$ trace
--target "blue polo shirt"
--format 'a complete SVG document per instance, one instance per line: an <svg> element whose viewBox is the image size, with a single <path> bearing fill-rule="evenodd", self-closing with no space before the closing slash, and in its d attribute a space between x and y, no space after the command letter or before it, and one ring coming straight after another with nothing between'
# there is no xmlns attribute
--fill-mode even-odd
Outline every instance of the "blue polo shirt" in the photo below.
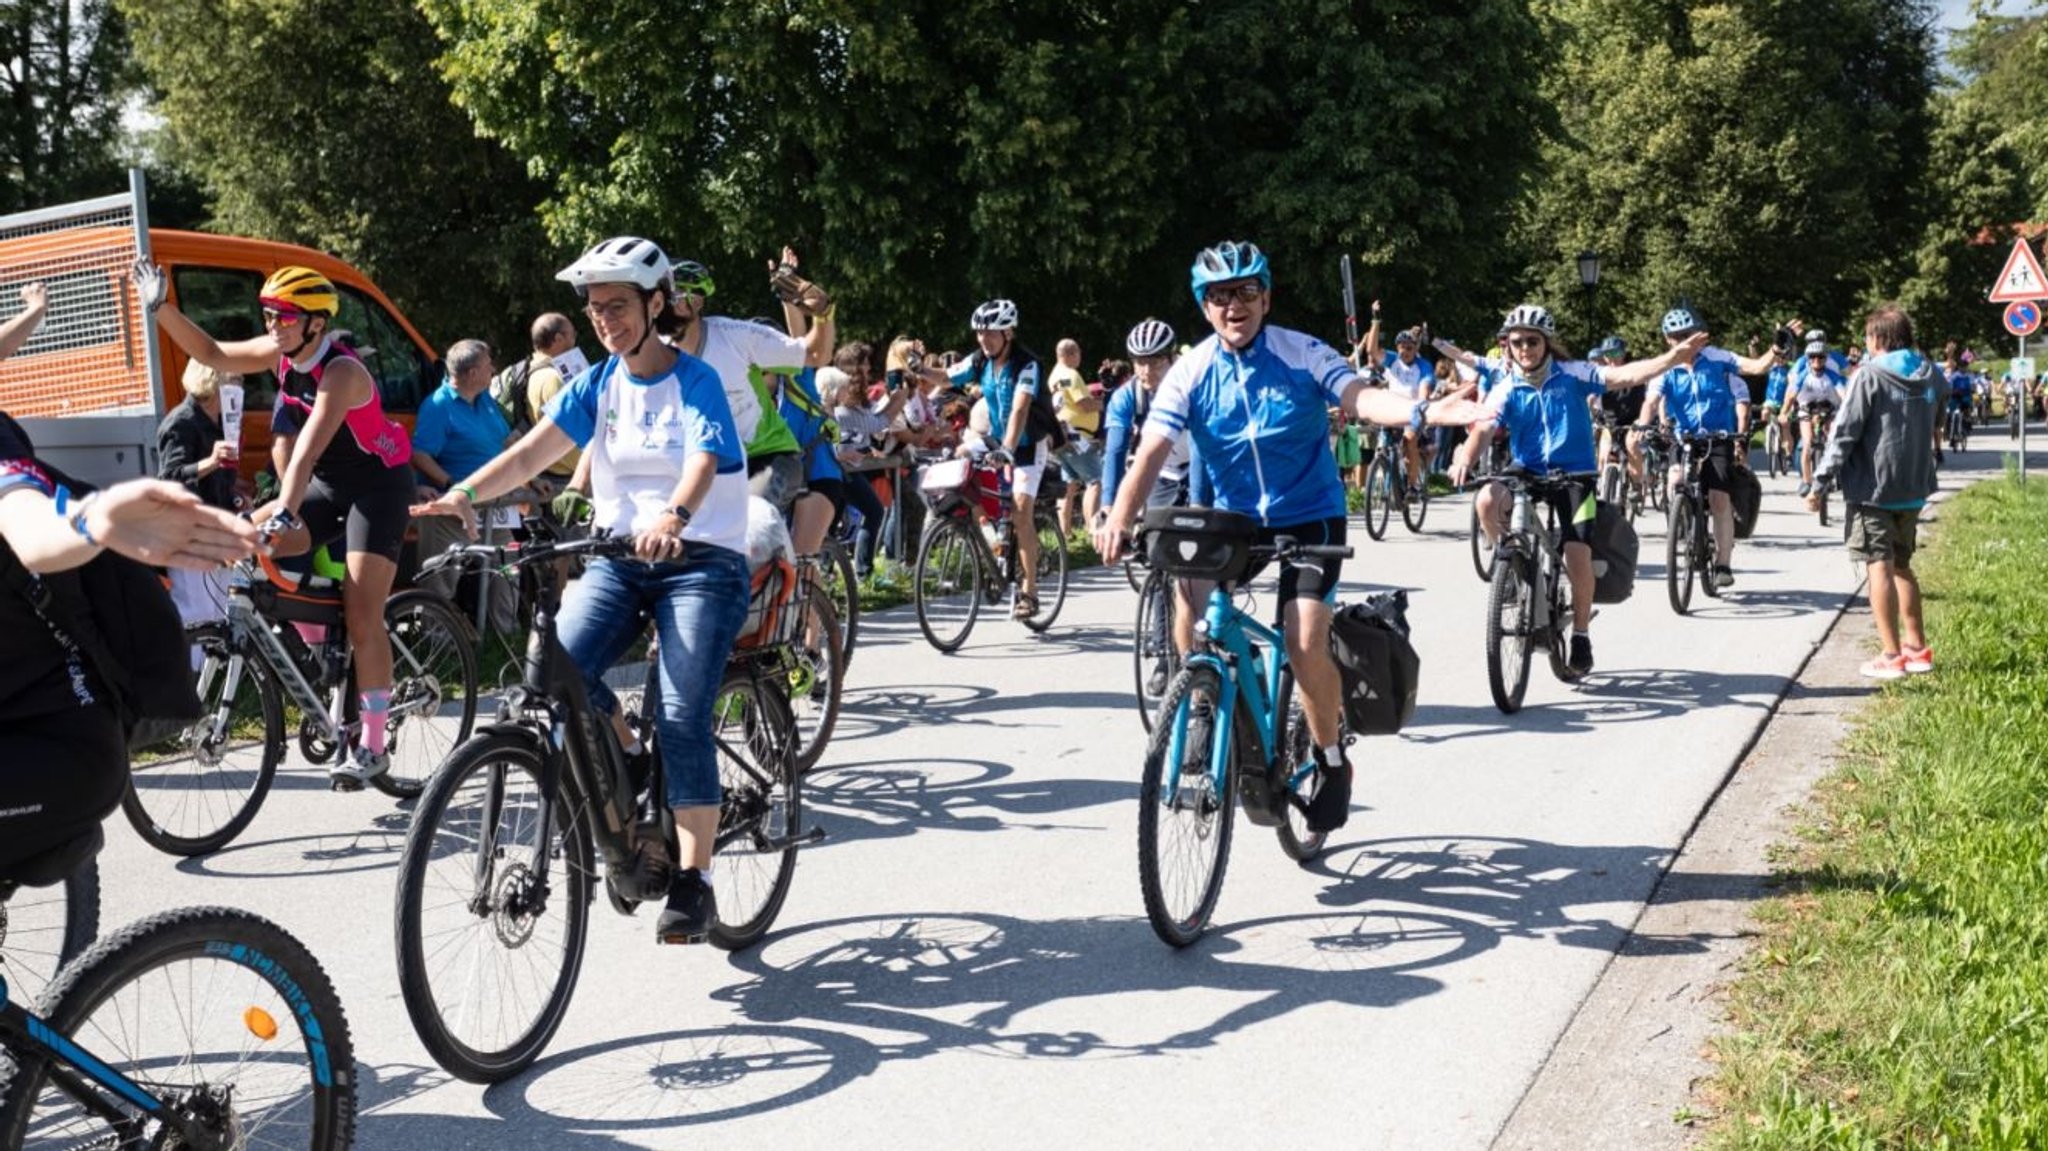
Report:
<svg viewBox="0 0 2048 1151"><path fill-rule="evenodd" d="M472 400L464 400L452 382L444 382L420 407L413 432L413 449L428 454L456 481L473 473L501 453L511 430L500 408L486 390Z"/></svg>

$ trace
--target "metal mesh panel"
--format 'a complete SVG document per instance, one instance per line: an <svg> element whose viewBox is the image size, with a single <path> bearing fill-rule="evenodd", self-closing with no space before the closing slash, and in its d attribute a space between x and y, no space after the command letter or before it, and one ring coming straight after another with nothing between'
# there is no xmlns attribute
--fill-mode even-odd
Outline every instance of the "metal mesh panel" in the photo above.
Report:
<svg viewBox="0 0 2048 1151"><path fill-rule="evenodd" d="M73 206L0 219L0 320L22 313L21 286L40 280L49 294L49 308L28 343L0 366L0 409L15 417L150 411L153 405L142 334L147 330L128 279L137 254L132 200L126 197L114 197Z"/></svg>

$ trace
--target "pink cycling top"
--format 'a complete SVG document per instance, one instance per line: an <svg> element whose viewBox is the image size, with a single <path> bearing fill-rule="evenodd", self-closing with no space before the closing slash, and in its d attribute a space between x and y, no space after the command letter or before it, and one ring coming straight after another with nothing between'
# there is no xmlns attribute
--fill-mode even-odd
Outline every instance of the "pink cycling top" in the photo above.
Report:
<svg viewBox="0 0 2048 1151"><path fill-rule="evenodd" d="M367 400L345 413L343 425L314 464L314 476L333 484L348 486L352 481L376 483L388 480L390 471L409 466L412 451L408 431L383 412L379 396L374 388ZM276 371L281 383L272 414L272 434L295 434L309 422L315 400L327 366L340 357L361 362L354 349L327 336L308 369L297 369L288 357L281 357Z"/></svg>

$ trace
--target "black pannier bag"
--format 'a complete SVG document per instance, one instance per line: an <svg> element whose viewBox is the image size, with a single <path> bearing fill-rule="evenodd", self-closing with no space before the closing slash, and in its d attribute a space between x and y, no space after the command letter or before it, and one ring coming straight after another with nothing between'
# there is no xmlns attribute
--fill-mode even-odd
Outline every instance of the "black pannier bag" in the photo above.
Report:
<svg viewBox="0 0 2048 1151"><path fill-rule="evenodd" d="M1235 581L1242 578L1251 566L1251 549L1257 534L1257 522L1246 514L1205 507L1167 508L1148 509L1142 521L1150 564L1175 577L1216 581Z"/></svg>
<svg viewBox="0 0 2048 1151"><path fill-rule="evenodd" d="M1753 533L1758 521L1762 496L1762 486L1752 469L1741 467L1733 469L1733 481L1730 493L1736 539L1749 539Z"/></svg>
<svg viewBox="0 0 2048 1151"><path fill-rule="evenodd" d="M1355 734L1395 734L1412 718L1416 707L1420 659L1410 639L1406 614L1407 592L1396 590L1368 596L1364 601L1340 606L1334 614L1330 634L1331 650L1342 680L1342 705L1348 729Z"/></svg>
<svg viewBox="0 0 2048 1151"><path fill-rule="evenodd" d="M1639 538L1622 508L1615 504L1603 502L1598 505L1593 538L1591 542L1595 579L1594 602L1598 604L1617 604L1628 600L1633 592L1639 557Z"/></svg>

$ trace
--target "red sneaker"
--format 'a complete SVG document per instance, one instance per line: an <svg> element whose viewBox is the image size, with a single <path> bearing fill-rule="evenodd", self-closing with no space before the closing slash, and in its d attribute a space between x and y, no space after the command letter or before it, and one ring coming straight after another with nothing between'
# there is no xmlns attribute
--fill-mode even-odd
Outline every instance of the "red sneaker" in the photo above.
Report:
<svg viewBox="0 0 2048 1151"><path fill-rule="evenodd" d="M1924 674L1934 671L1934 654L1931 647L1916 648L1902 647L1901 655L1905 672L1913 674Z"/></svg>
<svg viewBox="0 0 2048 1151"><path fill-rule="evenodd" d="M1878 655L1861 666L1860 672L1863 677L1880 680L1895 680L1903 678L1907 674L1905 657L1900 653Z"/></svg>

